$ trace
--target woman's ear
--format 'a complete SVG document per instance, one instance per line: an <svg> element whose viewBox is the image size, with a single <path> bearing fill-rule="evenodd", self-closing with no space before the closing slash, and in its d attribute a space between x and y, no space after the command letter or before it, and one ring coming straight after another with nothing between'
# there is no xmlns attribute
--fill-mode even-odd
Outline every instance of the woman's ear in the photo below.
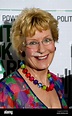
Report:
<svg viewBox="0 0 72 116"><path fill-rule="evenodd" d="M19 54L23 57L27 56L25 54L25 50L24 52L25 48L24 49L25 46L23 41L19 46L18 49Z"/></svg>

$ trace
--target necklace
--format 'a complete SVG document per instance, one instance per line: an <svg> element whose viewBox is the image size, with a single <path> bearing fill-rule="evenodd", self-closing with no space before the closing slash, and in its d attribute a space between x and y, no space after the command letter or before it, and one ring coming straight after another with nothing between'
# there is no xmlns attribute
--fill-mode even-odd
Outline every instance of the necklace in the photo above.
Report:
<svg viewBox="0 0 72 116"><path fill-rule="evenodd" d="M22 60L20 63L20 68L22 69L23 75L24 73L26 77L29 78L30 81L33 82L34 85L38 85L39 88L43 88L41 89L48 91L46 92L51 91L54 89L54 83L50 73L47 74L47 77L50 83L50 86L49 87L45 85L43 85L43 84L38 82L38 80L37 80L32 76L31 75L26 68L26 66Z"/></svg>

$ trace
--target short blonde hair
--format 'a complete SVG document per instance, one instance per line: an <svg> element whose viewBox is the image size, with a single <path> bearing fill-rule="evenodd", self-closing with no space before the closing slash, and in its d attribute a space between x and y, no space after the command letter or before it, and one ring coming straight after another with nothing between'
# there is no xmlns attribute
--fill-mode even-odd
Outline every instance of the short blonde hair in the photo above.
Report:
<svg viewBox="0 0 72 116"><path fill-rule="evenodd" d="M42 10L38 8L26 8L23 10L22 11L18 16L17 19L13 22L12 27L10 33L10 37L12 44L13 47L16 51L18 54L18 49L24 39L29 36L32 37L35 33L36 30L40 31L50 29L53 37L54 41L58 41L58 21L51 15L52 14L44 10Z"/></svg>

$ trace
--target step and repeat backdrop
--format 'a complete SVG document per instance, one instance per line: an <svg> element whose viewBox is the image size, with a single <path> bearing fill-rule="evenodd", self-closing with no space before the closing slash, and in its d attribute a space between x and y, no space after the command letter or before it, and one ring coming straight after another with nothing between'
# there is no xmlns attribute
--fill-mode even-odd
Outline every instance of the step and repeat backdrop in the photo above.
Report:
<svg viewBox="0 0 72 116"><path fill-rule="evenodd" d="M50 67L50 70L56 74L63 77L64 75L65 77L65 71L67 68L67 74L72 73L72 10L70 9L57 9L56 7L53 9L49 9L47 5L45 8L45 9L43 7L43 3L41 7L41 3L38 7L37 5L37 3L34 3L34 6L32 3L32 6L30 4L30 7L36 7L42 8L42 9L46 10L54 15L54 16L59 22L59 40L57 44L56 42L56 49L57 47L56 51L53 61ZM15 53L12 49L11 43L10 40L10 29L12 25L13 22L17 17L24 7L26 7L27 7L27 3L26 5L24 1L24 6L23 8L23 5L22 4L22 8L17 8L19 7L15 8L11 7L12 8L7 8L7 6L2 8L1 6L0 11L0 59L3 66L6 72L5 71L5 76L6 76L12 72L19 67L20 60L17 57ZM10 4L11 6L11 3Z"/></svg>

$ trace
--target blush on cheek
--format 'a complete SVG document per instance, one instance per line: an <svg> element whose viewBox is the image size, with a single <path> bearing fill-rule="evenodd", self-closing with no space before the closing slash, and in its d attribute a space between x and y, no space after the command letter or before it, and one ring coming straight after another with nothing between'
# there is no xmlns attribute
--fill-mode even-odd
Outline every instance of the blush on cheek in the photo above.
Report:
<svg viewBox="0 0 72 116"><path fill-rule="evenodd" d="M26 49L26 56L29 57L34 55L35 53L36 52L32 49Z"/></svg>
<svg viewBox="0 0 72 116"><path fill-rule="evenodd" d="M54 44L53 46L50 46L50 51L53 52L54 52L56 48L55 48Z"/></svg>

